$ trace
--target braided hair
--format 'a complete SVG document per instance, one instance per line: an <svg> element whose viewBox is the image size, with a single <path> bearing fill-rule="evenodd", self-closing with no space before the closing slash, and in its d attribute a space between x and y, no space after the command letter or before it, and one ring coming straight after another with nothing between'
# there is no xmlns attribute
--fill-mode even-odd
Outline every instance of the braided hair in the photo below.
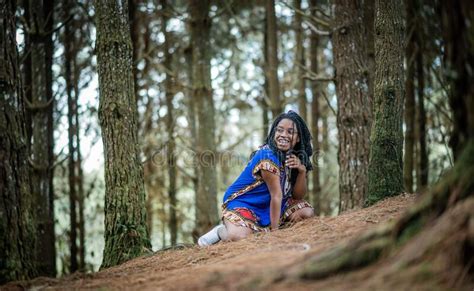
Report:
<svg viewBox="0 0 474 291"><path fill-rule="evenodd" d="M288 153L294 154L299 158L301 162L306 168L309 172L313 169L312 164L310 158L312 156L313 152L311 141L312 137L310 132L304 120L294 111L291 110L286 113L282 113L274 120L268 135L265 142L270 148L278 157L282 163L284 162ZM296 127L297 132L299 137L299 142L297 142L294 148L290 149L287 153L280 151L275 143L275 135L277 126L281 120L286 119L291 120ZM297 174L298 169L291 169L291 183L293 186L296 182Z"/></svg>

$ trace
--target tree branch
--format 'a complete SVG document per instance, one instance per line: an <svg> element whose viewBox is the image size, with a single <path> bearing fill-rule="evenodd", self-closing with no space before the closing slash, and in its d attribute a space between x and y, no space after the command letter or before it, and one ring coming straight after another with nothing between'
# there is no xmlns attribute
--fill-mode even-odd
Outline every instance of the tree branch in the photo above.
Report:
<svg viewBox="0 0 474 291"><path fill-rule="evenodd" d="M33 112L44 110L48 108L52 103L54 101L54 97L53 97L49 100L46 102L41 102L33 103L28 100L25 96L23 96L23 100L25 101L27 109Z"/></svg>

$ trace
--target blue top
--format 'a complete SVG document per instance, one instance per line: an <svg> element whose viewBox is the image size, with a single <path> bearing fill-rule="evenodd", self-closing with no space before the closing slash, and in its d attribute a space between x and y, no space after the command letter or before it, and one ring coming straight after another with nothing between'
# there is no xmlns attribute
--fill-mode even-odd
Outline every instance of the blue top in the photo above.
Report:
<svg viewBox="0 0 474 291"><path fill-rule="evenodd" d="M283 214L286 207L286 202L291 196L291 184L289 180L289 169L284 166L279 160L276 154L266 144L260 148L250 160L241 174L226 191L223 198L223 209L232 210L236 208L243 207L253 211L258 218L257 224L262 227L266 227L270 225L270 206L271 196L268 188L266 184L262 179L260 171L265 170L279 176L283 195L281 214Z"/></svg>

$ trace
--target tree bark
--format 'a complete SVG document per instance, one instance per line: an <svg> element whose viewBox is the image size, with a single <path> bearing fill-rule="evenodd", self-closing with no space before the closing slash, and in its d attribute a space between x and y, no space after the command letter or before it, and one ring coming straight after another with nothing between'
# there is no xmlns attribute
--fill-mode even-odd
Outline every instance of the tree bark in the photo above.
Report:
<svg viewBox="0 0 474 291"><path fill-rule="evenodd" d="M72 69L73 60L75 57L73 49L74 44L73 41L74 38L73 33L70 29L71 27L71 23L66 23L64 31L65 68L65 75L68 113L67 117L68 121L68 172L69 194L69 213L70 223L69 240L70 262L69 270L72 274L78 270L78 260L77 231L78 227L77 210L76 206L78 202L77 196L76 177L76 169L75 165L77 140L76 139L76 127L75 118L76 112L77 96L73 95L74 82L73 78ZM67 12L66 16L69 17L72 11L72 2L69 0L65 0L64 4Z"/></svg>
<svg viewBox="0 0 474 291"><path fill-rule="evenodd" d="M311 86L312 97L311 108L311 126L313 141L313 149L315 160L317 162L320 155L319 130L318 124L320 117L320 111L319 96L321 93L321 88L316 81L312 81ZM314 207L315 215L321 215L321 189L319 164L313 163L314 167L312 174L313 183L312 196L312 206ZM312 30L310 38L310 68L313 73L319 73L318 62L318 56L319 36ZM310 5L313 17L316 17L317 0L311 0Z"/></svg>
<svg viewBox="0 0 474 291"><path fill-rule="evenodd" d="M305 89L304 69L305 65L304 40L304 36L305 36L302 25L302 18L301 14L295 12L295 17L294 21L295 29L295 41L296 45L295 60L295 64L294 68L296 71L296 88L298 92L298 103L299 113L301 117L306 121L308 116L307 111L307 99ZM295 0L294 3L295 9L301 10L301 0Z"/></svg>
<svg viewBox="0 0 474 291"><path fill-rule="evenodd" d="M419 192L428 185L428 176L429 172L428 165L428 154L426 142L426 113L424 103L424 89L425 85L424 78L424 60L423 56L424 50L422 45L423 39L421 23L421 16L418 16L419 20L418 21L417 33L418 37L418 44L419 46L416 55L417 86L418 104L417 103L418 115L418 119L417 126L418 124L419 141L418 139L419 147L419 170L418 172L419 176L417 179L417 191Z"/></svg>
<svg viewBox="0 0 474 291"><path fill-rule="evenodd" d="M74 100L73 106L75 110L74 118L75 128L76 149L75 150L76 156L75 165L77 192L78 222L77 220L79 237L78 258L78 270L85 273L85 256L86 252L85 239L85 233L86 229L85 224L85 216L84 212L85 208L85 199L86 199L84 191L84 177L82 167L81 137L80 134L79 105L78 103L80 91L79 86L79 78L81 70L77 64L77 58L74 58L73 62L74 74L74 82L73 86L74 90L74 96L78 96Z"/></svg>
<svg viewBox="0 0 474 291"><path fill-rule="evenodd" d="M156 197L162 197L157 195L157 192L162 191L163 185L161 177L161 171L159 172L160 177L156 178L157 168L154 159L153 145L150 142L145 143L143 151L145 156L147 157L147 161L144 165L144 177L146 193L146 197L147 229L149 235L151 238L153 231L153 224L155 212L154 206ZM145 138L147 140L146 136L153 134L154 125L153 112L156 109L154 105L155 99L148 95L146 99L145 112L142 124L142 134ZM146 23L144 28L145 30L143 37L143 52L149 52L151 47L150 34L150 25L148 20L144 19L142 23ZM144 66L142 72L143 76L148 76L151 67L149 58L143 58ZM140 89L141 89L148 93L149 83L146 81Z"/></svg>
<svg viewBox="0 0 474 291"><path fill-rule="evenodd" d="M193 56L192 43L186 48L184 53L186 62L186 71L188 82L190 85L187 90L187 95L191 97L188 98L187 109L188 121L190 129L191 139L191 145L193 149L197 149L197 130L199 126L196 110L197 111L196 99L193 96L193 91L192 87L193 81ZM192 162L194 166L192 170L193 176L193 180L192 180L195 197L198 197L199 183L199 173L198 160L196 155L194 154ZM198 236L195 228L193 236Z"/></svg>
<svg viewBox="0 0 474 291"><path fill-rule="evenodd" d="M216 165L215 156L216 152L215 131L215 111L211 84L210 67L210 30L212 21L208 15L210 4L208 0L203 1L193 0L190 4L191 28L193 83L193 98L195 98L197 109L197 115L199 127L197 129L197 147L199 186L196 199L196 223L195 234L202 234L217 222L218 218L217 203L217 188Z"/></svg>
<svg viewBox="0 0 474 291"><path fill-rule="evenodd" d="M25 126L25 112L23 90L20 73L18 54L16 44L16 36L15 15L16 9L14 1L0 0L0 119L0 177L0 284L15 280L25 280L30 279L37 275L34 252L36 238L33 206L35 202L30 182L31 171L28 162L28 150Z"/></svg>
<svg viewBox="0 0 474 291"><path fill-rule="evenodd" d="M402 160L403 138L402 126L404 87L403 55L404 47L404 25L402 15L398 12L403 10L403 4L399 1L382 1L378 0L376 6L375 31L375 59L376 63L375 78L375 116L371 136L368 197L366 203L370 205L386 197L397 195L403 191L403 164Z"/></svg>
<svg viewBox="0 0 474 291"><path fill-rule="evenodd" d="M266 24L267 40L268 44L267 49L267 66L266 66L268 78L268 88L269 98L271 102L270 106L272 114L272 119L275 119L283 110L283 105L281 101L280 94L280 90L278 76L278 55L277 32L278 31L277 27L275 11L275 4L274 0L266 0L266 17L267 21Z"/></svg>
<svg viewBox="0 0 474 291"><path fill-rule="evenodd" d="M268 39L267 14L265 14L264 21L264 30L263 34L264 34L263 54L265 62L264 61L263 71L265 72L264 77L264 93L261 99L262 118L263 126L262 139L262 143L264 143L268 134L270 125L269 114L270 109L269 107L268 100L270 100L269 84L268 63Z"/></svg>
<svg viewBox="0 0 474 291"><path fill-rule="evenodd" d="M137 103L137 107L140 99L139 91L138 76L138 68L139 54L140 46L139 48L140 41L139 43L140 31L140 15L139 17L137 6L140 2L140 0L128 0L129 8L129 21L131 34L131 38L133 50L132 56L133 62L133 69L134 91Z"/></svg>
<svg viewBox="0 0 474 291"><path fill-rule="evenodd" d="M404 175L404 187L407 192L412 193L413 191L413 181L414 159L414 145L415 137L414 133L415 119L415 98L414 94L415 89L414 85L415 73L415 28L416 30L415 21L415 14L416 16L415 7L413 1L405 1L407 16L407 44L405 52L405 57L407 65L405 87L405 128L406 126L404 145Z"/></svg>
<svg viewBox="0 0 474 291"><path fill-rule="evenodd" d="M336 91L338 98L337 122L339 138L338 160L339 164L339 186L340 196L339 211L362 207L366 196L368 182L367 178L369 158L369 139L372 120L372 112L366 108L372 108L372 102L369 90L369 66L367 54L368 47L364 25L364 10L363 1L344 1L340 0L335 2L335 24L337 28L333 35L333 42L334 64L336 71Z"/></svg>
<svg viewBox="0 0 474 291"><path fill-rule="evenodd" d="M448 82L452 85L449 95L449 99L450 105L453 110L454 126L450 142L455 162L459 160L460 155L467 144L471 141L474 134L474 112L472 109L474 105L474 82L472 82L473 73L472 72L474 55L474 51L472 43L472 35L474 35L473 18L473 2L468 0L458 0L449 2L441 1L441 15L444 27L443 36L446 43L445 48L444 60L446 65L444 72Z"/></svg>
<svg viewBox="0 0 474 291"><path fill-rule="evenodd" d="M134 90L132 67L132 46L128 18L128 4L126 0L117 1L107 0L95 2L97 29L97 53L100 101L99 106L99 117L102 133L105 157L105 182L106 186L105 201L105 244L103 260L101 268L113 266L148 252L151 247L146 225L145 196L143 170L140 159L140 151L138 146L137 127L138 116Z"/></svg>
<svg viewBox="0 0 474 291"><path fill-rule="evenodd" d="M30 72L32 76L28 76L31 102L28 108L31 118L31 159L34 166L31 179L33 192L35 196L36 216L37 244L35 248L38 271L39 275L50 276L56 276L54 220L54 214L53 174L52 165L54 161L53 148L53 115L54 99L52 89L52 62L53 46L52 39L53 17L53 1L36 1L28 0L27 8L29 9L27 22L28 26L27 32L30 48Z"/></svg>
<svg viewBox="0 0 474 291"><path fill-rule="evenodd" d="M364 19L363 17L365 35L365 39L367 43L367 61L368 71L367 69L368 81L369 95L372 102L370 103L371 107L371 112L373 112L374 88L374 83L375 61L375 52L374 29L374 19L375 15L374 8L375 5L374 0L365 0L364 3Z"/></svg>
<svg viewBox="0 0 474 291"><path fill-rule="evenodd" d="M174 97L172 76L170 73L172 70L171 66L172 60L172 56L169 51L171 39L166 29L169 16L168 17L169 12L167 6L167 0L161 0L162 8L162 31L165 39L164 40L163 48L164 52L164 66L166 70L165 91L165 95L167 111L166 123L167 125L168 147L167 152L168 176L169 183L168 187L169 207L169 227L170 231L171 245L176 245L177 241L177 234L178 230L177 219L176 178L177 173L176 162L176 149L174 133L174 124L175 126L173 101Z"/></svg>

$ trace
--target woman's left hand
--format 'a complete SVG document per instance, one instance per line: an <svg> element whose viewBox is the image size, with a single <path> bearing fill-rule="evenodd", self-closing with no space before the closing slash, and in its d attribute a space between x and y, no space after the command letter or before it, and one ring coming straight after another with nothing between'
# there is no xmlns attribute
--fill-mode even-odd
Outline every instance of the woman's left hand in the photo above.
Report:
<svg viewBox="0 0 474 291"><path fill-rule="evenodd" d="M301 173L305 173L306 171L306 167L302 164L300 160L296 155L292 154L291 154L286 157L285 165L292 169L299 169L297 170Z"/></svg>

